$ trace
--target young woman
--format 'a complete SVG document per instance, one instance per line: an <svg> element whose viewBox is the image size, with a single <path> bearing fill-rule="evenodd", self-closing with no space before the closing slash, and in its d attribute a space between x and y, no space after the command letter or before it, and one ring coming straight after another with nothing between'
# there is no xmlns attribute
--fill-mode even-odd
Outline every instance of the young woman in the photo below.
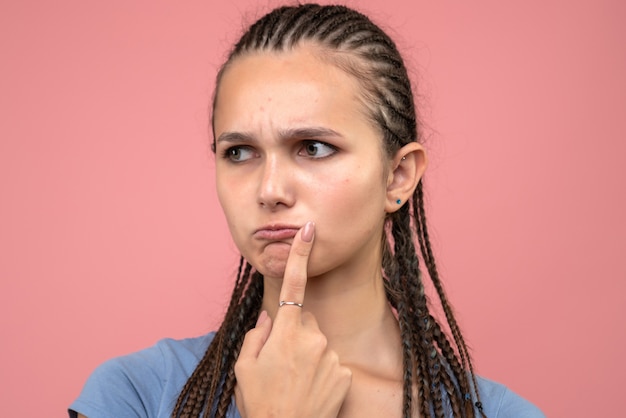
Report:
<svg viewBox="0 0 626 418"><path fill-rule="evenodd" d="M105 363L91 376L78 400L71 407L70 415L90 417L333 417L541 417L541 412L503 386L475 376L467 349L438 276L426 229L421 179L428 162L419 135L411 87L403 61L391 39L364 15L342 6L306 5L278 8L254 23L238 42L218 75L212 115L218 196L234 240L243 257L226 317L217 333L182 341L164 340L152 348ZM440 318L435 318L424 291L420 260L439 297L451 335L447 336Z"/></svg>

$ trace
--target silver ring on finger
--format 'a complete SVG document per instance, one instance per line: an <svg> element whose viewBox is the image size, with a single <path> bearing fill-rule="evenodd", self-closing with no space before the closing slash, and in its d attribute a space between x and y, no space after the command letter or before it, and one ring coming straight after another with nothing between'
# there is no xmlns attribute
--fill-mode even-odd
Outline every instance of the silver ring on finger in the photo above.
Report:
<svg viewBox="0 0 626 418"><path fill-rule="evenodd" d="M300 308L302 308L304 304L292 301L284 301L284 300L279 302L279 307L286 306L284 305L291 306L296 306Z"/></svg>

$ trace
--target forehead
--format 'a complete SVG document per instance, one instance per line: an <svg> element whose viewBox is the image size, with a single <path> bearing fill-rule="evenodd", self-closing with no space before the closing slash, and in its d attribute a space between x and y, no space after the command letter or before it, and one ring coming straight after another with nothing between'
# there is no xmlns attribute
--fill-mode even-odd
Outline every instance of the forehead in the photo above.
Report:
<svg viewBox="0 0 626 418"><path fill-rule="evenodd" d="M300 46L290 51L283 52L265 51L247 53L232 60L224 70L216 94L214 110L214 121L216 130L220 124L237 119L250 119L255 117L270 116L276 121L289 122L305 122L310 119L330 119L335 122L341 119L367 118L360 85L357 79L322 57L319 51L312 47Z"/></svg>

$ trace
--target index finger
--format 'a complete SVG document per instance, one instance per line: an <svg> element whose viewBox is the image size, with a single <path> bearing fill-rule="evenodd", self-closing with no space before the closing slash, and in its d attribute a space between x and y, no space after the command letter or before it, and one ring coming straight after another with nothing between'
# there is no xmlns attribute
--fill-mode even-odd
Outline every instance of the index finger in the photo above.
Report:
<svg viewBox="0 0 626 418"><path fill-rule="evenodd" d="M279 311L289 311L290 314L299 316L304 298L307 281L307 270L308 262L312 247L315 227L314 222L309 221L305 225L295 236L289 253L280 294L279 303L283 304ZM279 316L285 315L287 312L277 314Z"/></svg>

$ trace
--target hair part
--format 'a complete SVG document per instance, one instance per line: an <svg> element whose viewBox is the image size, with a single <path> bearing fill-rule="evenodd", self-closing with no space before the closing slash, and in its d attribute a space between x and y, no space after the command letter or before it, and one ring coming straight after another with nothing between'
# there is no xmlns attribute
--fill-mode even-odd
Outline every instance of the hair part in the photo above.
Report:
<svg viewBox="0 0 626 418"><path fill-rule="evenodd" d="M444 417L449 409L455 417L484 416L469 353L438 274L427 229L421 180L411 200L387 217L383 235L383 273L387 298L397 314L401 332L404 370L403 383L403 417L426 416ZM376 129L381 132L383 148L390 159L403 145L420 140L417 115L411 85L404 62L395 44L388 35L363 14L344 6L322 6L314 4L278 7L252 24L235 45L217 76L213 107L213 114L218 103L220 82L224 73L238 58L252 53L286 52L305 45L311 46L321 59L341 69L358 80L366 115ZM209 410L211 416L223 418L230 403L236 382L233 369L246 333L253 327L260 310L263 292L263 278L242 258L230 303L223 322L203 358L181 392L171 417L198 417ZM431 312L432 308L426 295L418 252L422 257L427 273L436 291L452 337L446 335L440 322Z"/></svg>

